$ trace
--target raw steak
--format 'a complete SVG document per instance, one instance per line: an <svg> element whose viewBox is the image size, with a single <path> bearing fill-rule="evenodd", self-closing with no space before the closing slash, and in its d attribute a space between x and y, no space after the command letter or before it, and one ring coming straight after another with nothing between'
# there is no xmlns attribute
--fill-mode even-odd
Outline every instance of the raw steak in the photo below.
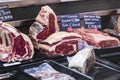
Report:
<svg viewBox="0 0 120 80"><path fill-rule="evenodd" d="M34 49L31 41L28 36L22 33L12 26L8 24L4 23L1 23L0 26L0 61L7 62L11 62L25 60L32 58L34 53Z"/></svg>
<svg viewBox="0 0 120 80"><path fill-rule="evenodd" d="M50 35L53 33L57 32L58 30L59 32L59 25L58 27L57 17L52 9L48 6L43 6L38 14L36 18L36 20L31 26L29 31L30 35L31 38L35 47L37 48L36 44L37 44L43 40L44 40Z"/></svg>
<svg viewBox="0 0 120 80"><path fill-rule="evenodd" d="M92 48L88 46L88 47L83 48L82 50L78 51L76 55L73 56L69 62L69 67L74 68L82 72L82 73L86 73L91 70L95 63L95 54Z"/></svg>
<svg viewBox="0 0 120 80"><path fill-rule="evenodd" d="M98 48L107 48L116 47L120 46L120 43L118 39L114 37L109 36L109 34L105 33L92 29L73 29L70 31L77 33L81 35L83 40L84 40L90 45L92 45Z"/></svg>
<svg viewBox="0 0 120 80"><path fill-rule="evenodd" d="M79 34L66 32L64 31L60 31L62 32L57 32L52 34L46 39L39 44L38 43L39 49L39 50L42 49L46 51L47 56L51 57L52 56L60 56L69 55L73 54L78 51L78 42L81 41L81 36Z"/></svg>

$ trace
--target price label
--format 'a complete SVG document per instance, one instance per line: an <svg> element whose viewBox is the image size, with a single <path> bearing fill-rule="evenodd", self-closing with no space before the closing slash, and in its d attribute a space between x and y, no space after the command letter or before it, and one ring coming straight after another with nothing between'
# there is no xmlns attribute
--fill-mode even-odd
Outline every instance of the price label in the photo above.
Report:
<svg viewBox="0 0 120 80"><path fill-rule="evenodd" d="M75 1L80 1L78 0L59 0L62 2L66 2Z"/></svg>
<svg viewBox="0 0 120 80"><path fill-rule="evenodd" d="M0 6L0 20L4 21L8 21L13 19L13 17L10 10L9 11L9 7L6 5L4 6Z"/></svg>
<svg viewBox="0 0 120 80"><path fill-rule="evenodd" d="M13 66L14 65L18 65L22 63L20 62L15 62L13 63L7 63L3 64L4 67Z"/></svg>
<svg viewBox="0 0 120 80"><path fill-rule="evenodd" d="M61 25L61 30L67 30L69 27L76 28L80 27L80 15L78 14L70 14L66 15L60 15Z"/></svg>
<svg viewBox="0 0 120 80"><path fill-rule="evenodd" d="M94 29L93 28L101 29L101 17L96 15L84 15L85 28L87 28L92 29L90 28Z"/></svg>
<svg viewBox="0 0 120 80"><path fill-rule="evenodd" d="M21 0L0 0L0 2L8 2L19 1L23 1Z"/></svg>

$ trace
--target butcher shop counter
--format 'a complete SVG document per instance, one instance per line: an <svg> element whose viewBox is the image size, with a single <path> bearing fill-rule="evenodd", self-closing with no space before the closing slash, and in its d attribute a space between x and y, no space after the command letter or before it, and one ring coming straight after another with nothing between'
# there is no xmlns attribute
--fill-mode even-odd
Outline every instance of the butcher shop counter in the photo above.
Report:
<svg viewBox="0 0 120 80"><path fill-rule="evenodd" d="M109 50L105 49L106 50L99 49L95 50L96 56L96 61L94 67L86 74L84 74L78 71L68 68L68 60L67 58L71 56L57 57L55 57L49 58L43 54L42 54L37 50L35 48L35 54L32 59L19 62L11 63L6 64L6 63L1 62L0 65L0 73L4 75L3 76L8 74L9 75L13 76L8 79L12 80L10 79L27 80L33 79L31 80L35 80L37 79L27 73L24 72L25 68L26 69L37 67L33 65L39 65L44 62L46 62L53 66L56 70L59 70L60 68L60 72L67 73L67 74L71 75L76 78L78 80L82 79L83 80L119 80L120 78L120 69L119 60L120 60L118 56L119 56L120 48L118 47L119 48L107 49ZM11 8L11 13L12 11L14 19L13 21L5 22L14 26L22 32L28 34L29 32L29 26L34 22L34 18L35 18L38 12L41 7L41 5L36 5L38 6L33 5L35 6L30 6L14 8ZM98 7L95 9L94 9L91 3L91 1L85 2L80 3L79 1L77 4L82 4L78 7L81 7L86 6L81 3L89 3L91 5L87 5L90 6L88 11L87 7L83 7L86 9L79 9L76 7L76 3L75 5L71 3L66 3L69 6L69 7L66 7L63 6L65 3L62 4L54 4L50 6L54 9L55 9L57 15L69 13L77 13L78 11L80 12L93 11L97 10L97 8L102 10L109 9L109 8L104 6L107 4L107 0L105 0L105 3L100 2L100 5L104 5L102 6L104 7L100 8L99 5L95 5ZM111 14L111 12L115 10L116 13L116 9L113 8L119 8L119 6L117 5L113 6L112 4L112 10L102 11L104 12L99 11L103 14L100 14L96 12L95 14L98 14L104 16L110 14ZM113 58L114 55L111 56L111 54L110 55L110 58L109 58L104 55L108 53L114 53L115 53L115 59L114 61ZM32 12L36 13L34 14L29 14L29 15L27 14ZM72 5L75 7L70 7L71 5ZM95 0L94 3L98 1L96 0ZM110 2L112 2L114 1L110 0ZM64 11L67 9L69 11ZM115 2L113 3L118 3L116 2ZM25 12L29 11L28 12L28 13ZM56 64L57 66L57 67L55 66ZM12 75L10 74L11 72L12 74ZM58 7L53 7L56 6ZM62 11L63 8L63 13ZM78 9L77 11L75 10ZM61 7L62 5L63 7ZM51 61L52 59L52 63ZM20 75L21 73L21 77ZM77 9L74 9L75 8ZM69 10L70 9L72 10ZM24 10L26 11L23 11ZM114 49L116 50L113 50ZM101 54L102 53L104 54ZM109 57L109 54L108 55ZM64 71L65 69L65 72ZM10 73L7 73L8 72ZM77 78L76 77L77 75ZM23 79L20 79L21 78Z"/></svg>
<svg viewBox="0 0 120 80"><path fill-rule="evenodd" d="M105 49L95 49L96 56L97 58L96 57L96 62L93 68L86 74L84 74L78 71L74 70L73 71L74 74L74 71L78 73L74 76L78 75L86 78L89 80L118 80L120 79L119 75L120 75L119 57L119 53L120 47L117 48ZM4 67L5 64L3 63L1 63L2 70L0 70L1 73L5 72L7 68L9 70L11 66L11 71L12 70L19 70L20 68L20 71L18 71L22 73L18 73L15 75L13 76L15 77L10 77L14 79L16 76L18 79L17 75L18 74L25 74L21 76L21 78L25 78L23 77L30 79L35 80L37 79L28 74L24 72L24 68L28 68L29 65L32 69L32 67L34 68L33 64L37 64L37 62L40 63L44 60L52 60L56 62L57 62L57 64L64 66L66 68L71 70L72 69L68 68L68 62L67 58L70 56L59 57L61 56L57 57L48 58L46 55L40 53L36 48L35 50L35 54L33 58L32 59L20 62L20 64L16 65ZM107 53L114 53L118 56L114 58L116 59L113 59L113 56L115 55L113 55L110 57L111 59L108 58L104 59L105 54L106 54L110 55ZM22 32L27 33L25 34L29 33L25 30L30 29L27 27L15 27L18 29ZM30 20L30 23L28 20L28 25L29 25L35 20ZM59 69L58 67L55 68ZM9 23L11 22L6 22ZM24 26L26 26L25 24ZM70 75L72 75L71 73ZM82 80L84 80L83 78Z"/></svg>

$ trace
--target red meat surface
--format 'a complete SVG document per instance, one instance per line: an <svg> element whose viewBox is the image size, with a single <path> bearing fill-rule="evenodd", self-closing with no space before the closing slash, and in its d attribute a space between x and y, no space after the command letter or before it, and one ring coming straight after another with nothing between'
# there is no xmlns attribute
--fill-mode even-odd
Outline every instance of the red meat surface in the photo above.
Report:
<svg viewBox="0 0 120 80"><path fill-rule="evenodd" d="M119 40L117 38L109 36L109 34L94 30L95 29L74 29L71 31L77 33L81 35L83 40L84 40L90 45L92 45L98 48L107 48L118 47L120 44Z"/></svg>
<svg viewBox="0 0 120 80"><path fill-rule="evenodd" d="M22 33L12 26L8 24L2 23L0 25L0 61L7 62L12 62L25 60L30 59L33 57L34 51L33 45L29 37L26 35Z"/></svg>
<svg viewBox="0 0 120 80"><path fill-rule="evenodd" d="M39 46L40 51L41 49L45 51L46 53L45 54L50 57L57 56L61 56L75 54L78 50L78 42L80 42L82 37L79 35L75 33L71 33L63 31L59 32L57 32L50 35L48 38L41 42L41 44Z"/></svg>

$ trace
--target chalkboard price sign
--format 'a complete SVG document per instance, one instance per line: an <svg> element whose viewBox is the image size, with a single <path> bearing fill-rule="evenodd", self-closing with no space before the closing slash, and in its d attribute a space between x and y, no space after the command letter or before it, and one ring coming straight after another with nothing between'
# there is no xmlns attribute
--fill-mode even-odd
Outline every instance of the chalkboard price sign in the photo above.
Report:
<svg viewBox="0 0 120 80"><path fill-rule="evenodd" d="M10 10L9 11L9 7L6 5L4 6L0 6L0 20L4 21L8 21L13 19L13 17Z"/></svg>
<svg viewBox="0 0 120 80"><path fill-rule="evenodd" d="M78 14L70 14L66 15L60 15L61 25L61 30L67 30L69 27L76 28L80 27L80 15Z"/></svg>
<svg viewBox="0 0 120 80"><path fill-rule="evenodd" d="M101 17L96 15L84 15L85 28L87 28L92 29L90 28L94 29L93 28L101 29Z"/></svg>

